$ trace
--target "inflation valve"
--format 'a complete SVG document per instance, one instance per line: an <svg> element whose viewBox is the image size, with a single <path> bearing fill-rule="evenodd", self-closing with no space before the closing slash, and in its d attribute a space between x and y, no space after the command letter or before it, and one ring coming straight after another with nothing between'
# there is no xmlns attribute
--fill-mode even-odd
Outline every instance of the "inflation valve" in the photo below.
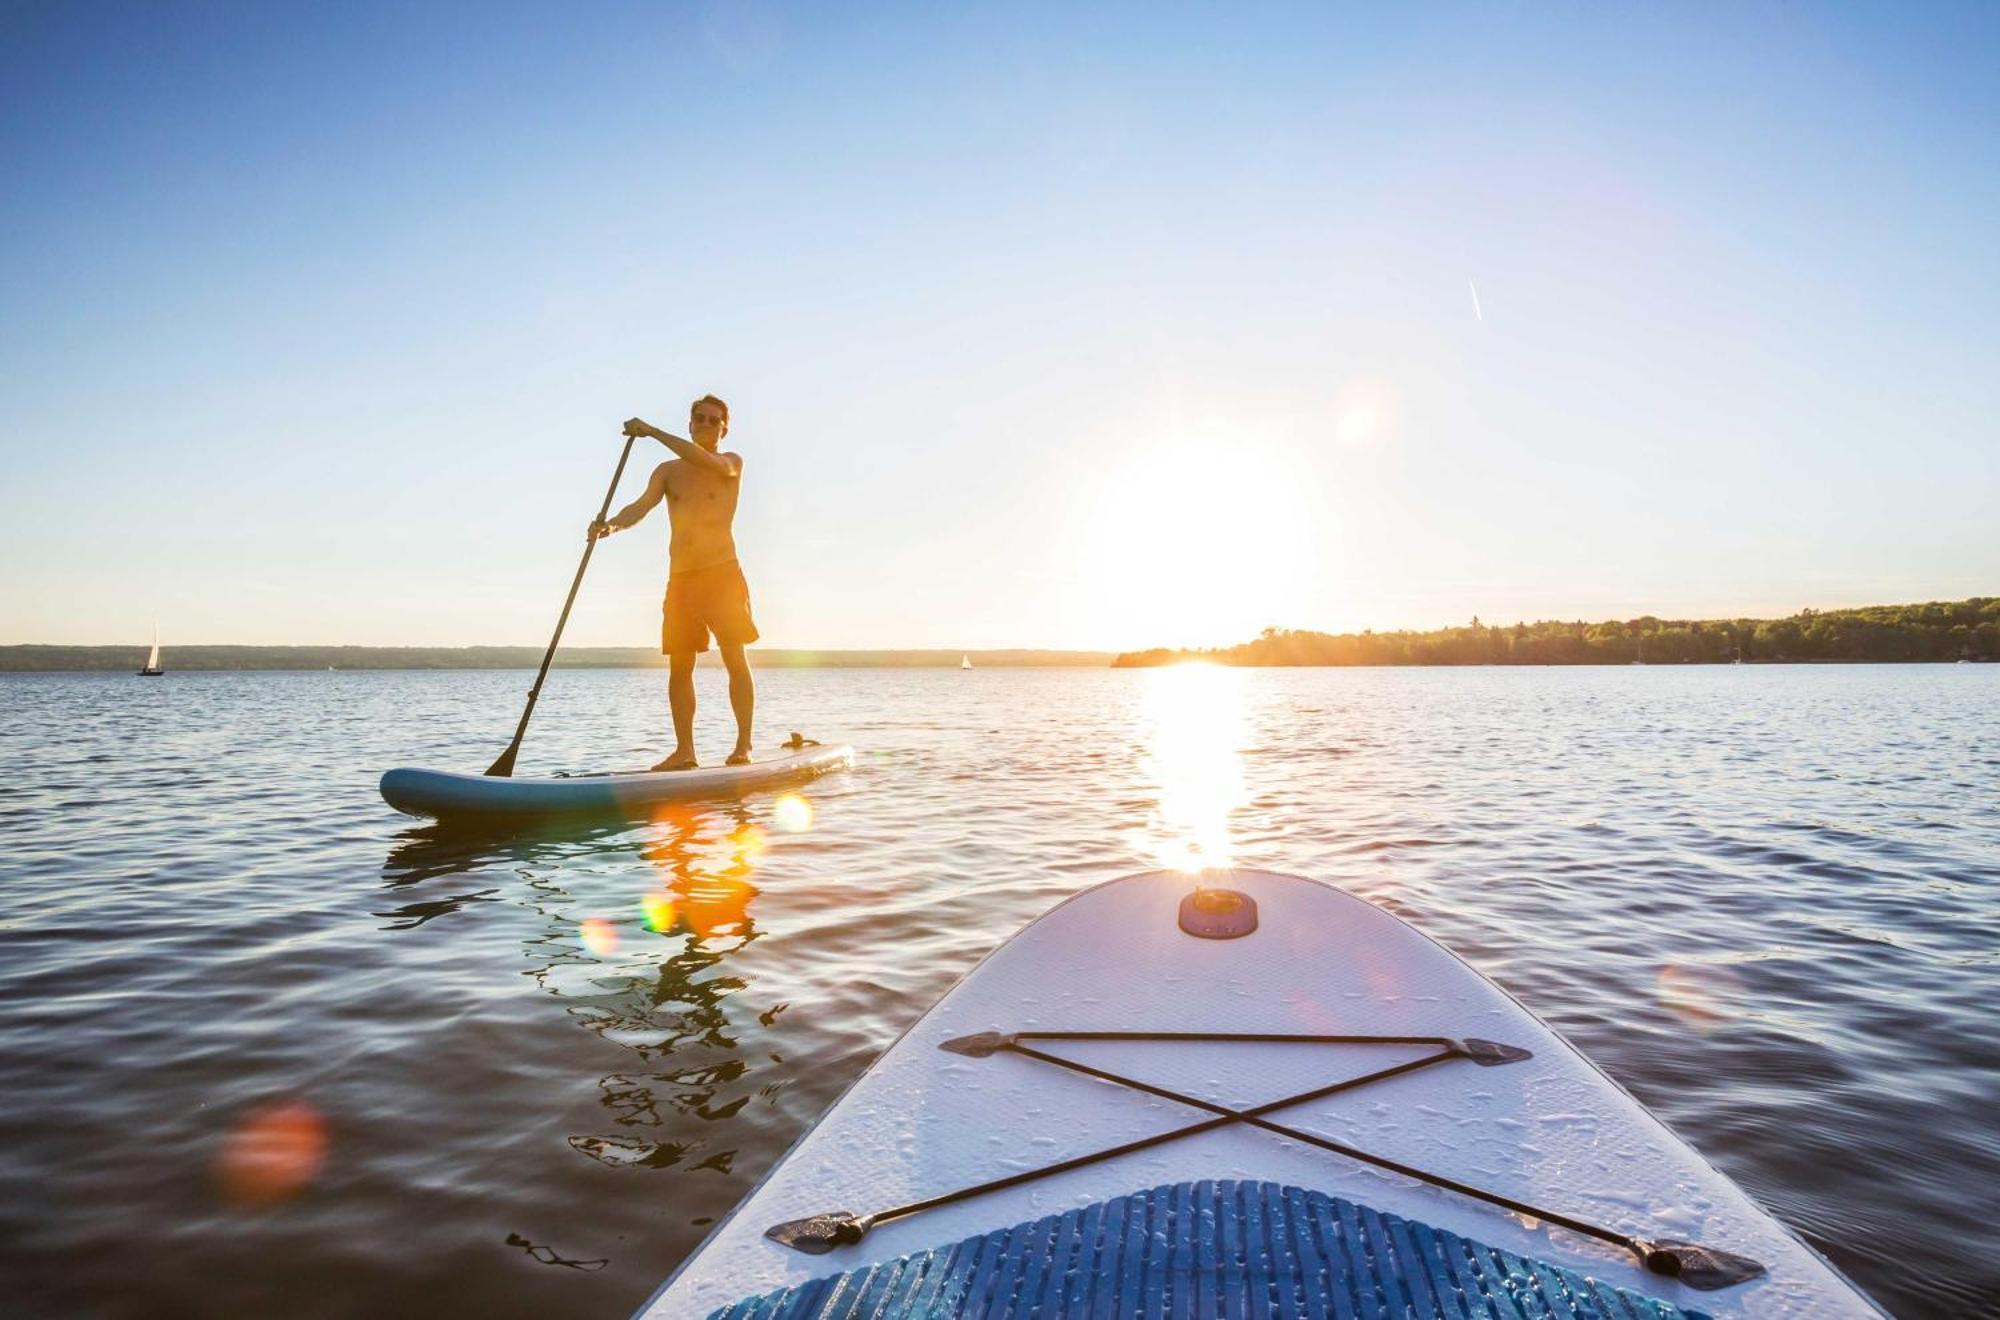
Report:
<svg viewBox="0 0 2000 1320"><path fill-rule="evenodd" d="M1181 931L1205 939L1232 939L1247 935L1258 929L1257 903L1247 894L1233 889L1198 887L1184 898L1179 905L1178 922Z"/></svg>

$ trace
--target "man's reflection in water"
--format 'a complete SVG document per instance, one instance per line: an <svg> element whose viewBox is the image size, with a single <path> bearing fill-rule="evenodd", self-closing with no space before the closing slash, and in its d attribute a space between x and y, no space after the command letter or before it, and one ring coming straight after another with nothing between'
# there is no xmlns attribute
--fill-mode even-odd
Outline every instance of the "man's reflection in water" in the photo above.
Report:
<svg viewBox="0 0 2000 1320"><path fill-rule="evenodd" d="M721 965L758 936L749 908L759 891L751 878L767 846L763 832L746 806L726 808L677 807L661 812L644 836L638 852L653 868L656 883L639 899L645 934L635 934L629 967L644 959L647 972L632 977L625 992L596 1002L593 1028L636 1051L644 1066L602 1078L603 1102L620 1128L660 1130L572 1137L572 1147L605 1163L663 1168L681 1164L727 1172L736 1152L733 1146L719 1148L709 1133L684 1127L690 1117L705 1123L732 1119L758 1090L747 1081L753 1066L741 1051L731 1020L730 1000L748 985Z"/></svg>
<svg viewBox="0 0 2000 1320"><path fill-rule="evenodd" d="M646 895L641 904L648 928L661 935L685 930L699 941L721 936L740 936L739 944L755 936L748 914L751 899L759 892L749 879L768 846L765 834L741 804L722 810L673 807L655 817L653 834L641 849L641 855L661 873L661 891Z"/></svg>
<svg viewBox="0 0 2000 1320"><path fill-rule="evenodd" d="M430 880L454 880L458 892L382 911L388 929L407 929L477 904L521 905L543 918L526 942L535 982L564 1003L573 1019L636 1056L633 1068L602 1077L601 1097L614 1131L569 1137L570 1147L606 1164L728 1171L736 1145L715 1140L736 1130L725 1124L769 1086L752 1078L758 1066L773 1067L777 1056L742 1050L739 1029L769 1027L778 1010L731 1009L731 1000L750 985L722 964L759 935L750 907L758 892L753 876L769 845L757 813L768 814L777 829L796 832L809 828L810 807L801 800L782 811L769 804L679 805L664 809L647 824L469 839L429 828L407 832L382 868L386 885L399 889Z"/></svg>
<svg viewBox="0 0 2000 1320"><path fill-rule="evenodd" d="M645 1068L604 1077L604 1104L621 1128L671 1128L686 1115L708 1123L735 1117L757 1090L743 1083L750 1070L730 1023L729 1001L747 982L715 969L758 935L749 905L759 891L750 879L764 850L764 836L746 809L735 806L726 810L678 808L657 818L639 853L655 867L659 883L640 899L644 928L665 942L638 936L631 947L671 950L622 994L598 1001L594 1028L638 1052ZM601 1162L667 1168L691 1159L693 1167L727 1171L737 1152L710 1148L710 1138L690 1131L682 1140L643 1140L637 1135L570 1137L570 1146Z"/></svg>

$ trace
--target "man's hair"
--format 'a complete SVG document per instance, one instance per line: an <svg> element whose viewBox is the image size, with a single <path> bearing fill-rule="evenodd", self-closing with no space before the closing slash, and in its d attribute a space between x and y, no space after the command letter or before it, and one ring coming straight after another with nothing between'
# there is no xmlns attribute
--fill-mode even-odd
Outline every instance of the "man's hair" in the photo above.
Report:
<svg viewBox="0 0 2000 1320"><path fill-rule="evenodd" d="M723 424L727 426L729 422L729 408L726 402L712 394L706 394L693 402L690 406L690 412L704 404L713 404L721 411Z"/></svg>

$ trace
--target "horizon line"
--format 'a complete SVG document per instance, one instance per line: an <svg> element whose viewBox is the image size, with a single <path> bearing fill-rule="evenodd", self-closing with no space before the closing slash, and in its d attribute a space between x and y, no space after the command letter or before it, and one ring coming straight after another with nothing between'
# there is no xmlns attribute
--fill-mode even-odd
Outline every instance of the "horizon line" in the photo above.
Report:
<svg viewBox="0 0 2000 1320"><path fill-rule="evenodd" d="M1473 626L1491 627L1554 623L1563 624L1634 623L1648 619L1663 623L1772 622L1815 614L1958 605L2000 599L2000 592L1965 596L1827 606L1802 605L1787 613L1667 615L1650 612L1589 618L1547 614L1532 620L1522 617L1506 625L1484 620L1476 611L1468 622L1386 627L1352 627L1340 630L1272 624L1267 630L1291 633L1323 633L1328 636L1438 632ZM1186 643L1156 643L1122 647L1024 644L986 645L762 646L757 653L828 654L918 654L951 652L968 655L1030 652L1046 654L1113 655L1162 650L1201 650L1218 648ZM543 650L546 643L166 642L163 649L225 648L471 651L476 650ZM150 638L129 642L0 642L0 650L31 648L86 650L146 648L154 644ZM557 651L652 651L650 644L620 643L560 646Z"/></svg>

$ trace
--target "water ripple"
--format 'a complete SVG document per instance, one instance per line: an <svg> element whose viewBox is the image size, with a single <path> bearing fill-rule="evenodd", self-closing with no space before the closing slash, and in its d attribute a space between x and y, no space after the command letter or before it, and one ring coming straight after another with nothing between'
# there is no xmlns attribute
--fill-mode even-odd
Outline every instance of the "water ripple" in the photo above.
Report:
<svg viewBox="0 0 2000 1320"><path fill-rule="evenodd" d="M483 765L511 728L525 676L507 673L61 675L0 678L0 750L14 771L0 798L0 1281L23 1314L626 1314L862 1068L987 949L1070 892L1161 859L1231 858L1343 883L1429 930L1522 998L1895 1310L1961 1314L2000 1293L2000 1274L1981 1249L2000 1210L2000 1029L1991 1008L2000 992L2000 667L1943 667L1258 672L772 671L759 677L766 727L850 738L864 749L855 772L811 786L809 830L766 798L611 828L468 839L392 816L373 791L387 764ZM658 674L564 671L552 679L522 769L650 762L666 714ZM258 1183L230 1173L244 1132L296 1138ZM704 673L703 746L726 739L715 676Z"/></svg>

